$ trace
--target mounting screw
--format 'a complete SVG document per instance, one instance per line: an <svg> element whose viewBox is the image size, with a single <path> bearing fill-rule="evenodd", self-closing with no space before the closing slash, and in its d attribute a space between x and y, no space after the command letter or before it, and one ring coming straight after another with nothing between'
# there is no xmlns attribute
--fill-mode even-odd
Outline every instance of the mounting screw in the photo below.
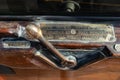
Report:
<svg viewBox="0 0 120 80"><path fill-rule="evenodd" d="M115 44L114 47L115 50L119 52L120 52L120 44Z"/></svg>
<svg viewBox="0 0 120 80"><path fill-rule="evenodd" d="M73 56L71 55L66 57L68 61L65 62L62 62L63 67L69 67L69 68L72 68L75 67L77 65L76 57ZM73 64L73 63L75 63ZM68 62L69 61L69 62Z"/></svg>

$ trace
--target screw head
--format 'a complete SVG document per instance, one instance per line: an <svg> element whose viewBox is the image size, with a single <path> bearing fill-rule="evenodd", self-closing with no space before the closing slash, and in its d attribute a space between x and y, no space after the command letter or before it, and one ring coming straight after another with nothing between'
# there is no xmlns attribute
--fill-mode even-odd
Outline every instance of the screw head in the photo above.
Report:
<svg viewBox="0 0 120 80"><path fill-rule="evenodd" d="M114 47L115 50L119 52L120 52L120 44L115 44Z"/></svg>

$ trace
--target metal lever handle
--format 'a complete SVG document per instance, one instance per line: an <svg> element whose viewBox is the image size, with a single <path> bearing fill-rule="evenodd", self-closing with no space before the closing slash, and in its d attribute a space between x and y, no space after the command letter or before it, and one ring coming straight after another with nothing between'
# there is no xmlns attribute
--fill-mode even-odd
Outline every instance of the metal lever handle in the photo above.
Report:
<svg viewBox="0 0 120 80"><path fill-rule="evenodd" d="M27 33L34 38L39 40L50 52L51 50L51 53L57 56L61 61L61 63L60 63L62 67L66 67L70 68L73 67L77 65L77 62L75 57L73 58L72 59L70 55L70 57L66 57L61 54L51 43L46 40L42 34L42 31L41 30L37 25L33 24L29 24L28 26L27 24L26 31ZM49 61L50 60L44 57L46 56L39 56L42 58L48 63L53 66L55 67L55 64L54 63Z"/></svg>

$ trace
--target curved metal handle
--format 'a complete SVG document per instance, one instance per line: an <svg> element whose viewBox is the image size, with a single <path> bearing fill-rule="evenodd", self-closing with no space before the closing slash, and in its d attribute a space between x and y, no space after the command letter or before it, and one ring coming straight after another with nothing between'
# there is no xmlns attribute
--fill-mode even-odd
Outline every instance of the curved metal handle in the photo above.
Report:
<svg viewBox="0 0 120 80"><path fill-rule="evenodd" d="M67 68L65 67L69 68L73 67L77 65L76 58L74 56L70 56L66 57L59 52L51 43L46 40L42 34L42 31L41 30L37 25L33 24L29 24L28 26L27 24L26 31L27 33L34 38L40 41L50 52L58 57L61 61L61 63L60 63L62 68ZM49 60L51 59L49 59L44 56L39 54L39 57L43 59L49 64L55 67L56 67L56 64L51 61Z"/></svg>
<svg viewBox="0 0 120 80"><path fill-rule="evenodd" d="M51 60L48 56L45 56L48 54L43 53L45 54L40 53L40 51L36 50L34 53L34 55L38 57L43 60L50 65L61 70L66 70L77 69L82 66L89 63L90 62L92 62L99 58L103 59L104 58L108 56L111 56L110 52L108 49L106 54L106 49L105 51L103 47L102 51L101 49L99 50L98 48L98 50L91 53L85 53L81 55L82 54L76 55L71 55L67 56L67 57L60 53L51 43L46 40L42 34L42 31L39 26L38 26L34 24L30 24L26 26L25 30L22 31L26 34L25 35L21 35L21 37L23 37L27 39L28 38L24 36L26 35L32 37L34 39L40 40L39 41L41 45L42 43L44 47L48 49L52 56L55 56L53 57L52 57L54 60L55 61ZM56 58L60 58L57 60L61 60L56 63L55 60L55 58L58 59Z"/></svg>

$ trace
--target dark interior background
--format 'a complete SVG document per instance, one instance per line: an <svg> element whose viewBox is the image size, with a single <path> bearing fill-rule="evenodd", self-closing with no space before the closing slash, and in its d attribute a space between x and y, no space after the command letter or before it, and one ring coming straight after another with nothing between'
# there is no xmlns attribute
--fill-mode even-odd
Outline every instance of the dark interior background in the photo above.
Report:
<svg viewBox="0 0 120 80"><path fill-rule="evenodd" d="M55 0L57 1L53 0L47 0L49 1L45 0L0 0L0 14L49 14L47 15L52 14L66 14L66 12L64 10L64 4L63 6L65 0ZM80 10L77 11L73 13L77 14L75 15L86 14L113 14L120 13L120 0L73 0L80 4Z"/></svg>

